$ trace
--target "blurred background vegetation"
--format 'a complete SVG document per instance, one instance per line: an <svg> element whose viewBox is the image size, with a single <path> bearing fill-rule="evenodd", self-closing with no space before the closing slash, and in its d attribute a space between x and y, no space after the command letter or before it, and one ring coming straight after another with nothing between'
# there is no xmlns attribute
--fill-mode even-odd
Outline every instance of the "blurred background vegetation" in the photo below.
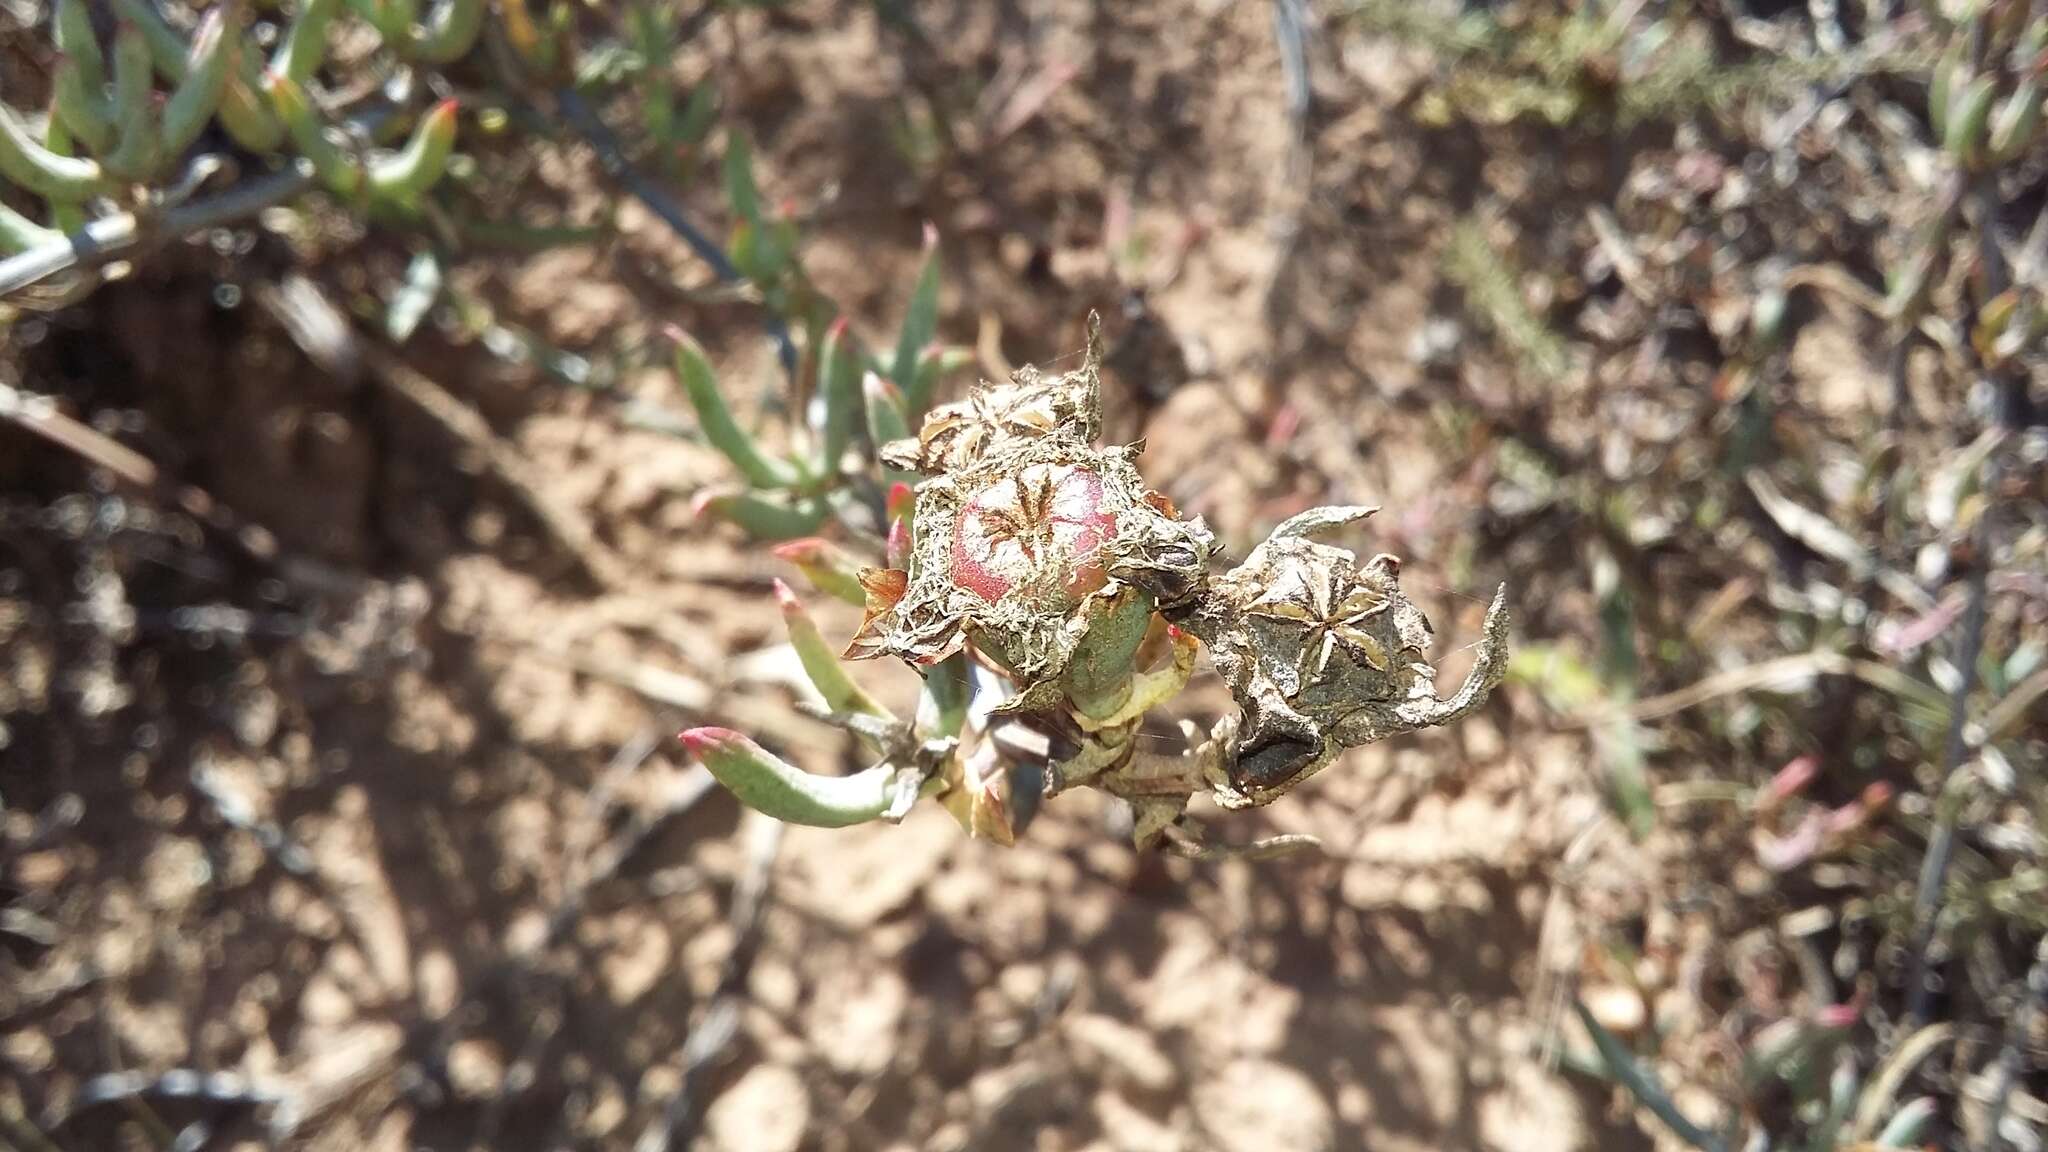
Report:
<svg viewBox="0 0 2048 1152"><path fill-rule="evenodd" d="M2048 327L2048 5L2038 0L1855 0L760 2L0 0L0 1148L1157 1148L2039 1148L2048 1126L2048 443L2037 410ZM770 543L825 530L849 557L881 555L886 495L787 462L874 436L979 378L1075 357L1090 308L1108 318L1107 437L1146 440L1145 476L1240 555L1286 515L1315 503L1381 503L1370 543L1401 555L1453 676L1494 583L1510 582L1518 645L1509 681L1482 717L1353 755L1274 807L1211 820L1222 839L1314 832L1322 855L1213 864L1132 854L1126 812L1067 797L1010 850L964 839L942 814L834 834L749 820L666 737L685 722L742 725L812 771L858 767L854 745L796 708L807 688L769 588L800 566ZM916 678L862 666L865 688L901 706ZM1210 675L1182 706L1205 725L1229 700ZM766 454L740 477L722 452L739 435ZM859 615L830 601L813 607L836 642ZM889 379L849 417L854 370Z"/></svg>

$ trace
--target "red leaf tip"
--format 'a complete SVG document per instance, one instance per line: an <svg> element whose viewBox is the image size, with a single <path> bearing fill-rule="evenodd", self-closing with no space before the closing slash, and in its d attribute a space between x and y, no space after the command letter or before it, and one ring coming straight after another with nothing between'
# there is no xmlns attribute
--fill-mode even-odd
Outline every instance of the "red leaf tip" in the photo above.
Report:
<svg viewBox="0 0 2048 1152"><path fill-rule="evenodd" d="M716 489L708 489L697 492L692 498L689 506L692 523L700 523L711 517L721 515L731 502L731 493Z"/></svg>
<svg viewBox="0 0 2048 1152"><path fill-rule="evenodd" d="M679 732L677 738L691 753L701 755L727 745L746 740L743 735L731 729L713 726L703 726Z"/></svg>

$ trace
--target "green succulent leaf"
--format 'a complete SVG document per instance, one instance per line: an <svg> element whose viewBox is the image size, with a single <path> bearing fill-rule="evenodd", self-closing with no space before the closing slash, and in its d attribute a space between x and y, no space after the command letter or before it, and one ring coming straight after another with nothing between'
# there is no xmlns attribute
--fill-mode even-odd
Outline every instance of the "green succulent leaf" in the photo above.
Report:
<svg viewBox="0 0 2048 1152"><path fill-rule="evenodd" d="M82 201L47 200L50 227L60 234L67 235L77 232L85 226L87 217ZM56 155L68 157L78 155L75 143L60 119L53 115L48 122L45 134L45 146Z"/></svg>
<svg viewBox="0 0 2048 1152"><path fill-rule="evenodd" d="M929 404L930 394L917 379L918 358L935 337L940 289L940 257L937 229L927 224L924 235L924 255L906 316L898 337L890 378L903 390L906 409L910 416L920 416Z"/></svg>
<svg viewBox="0 0 2048 1152"><path fill-rule="evenodd" d="M877 450L891 442L910 436L909 425L902 392L888 381L872 372L864 374L862 383L868 430L871 441ZM893 486L897 484L915 484L918 476L885 466L882 476L884 483Z"/></svg>
<svg viewBox="0 0 2048 1152"><path fill-rule="evenodd" d="M670 333L676 342L675 372L683 384L706 438L726 456L751 486L765 490L791 487L798 479L794 469L765 455L750 435L737 423L718 388L715 375L701 347L685 333L675 330Z"/></svg>
<svg viewBox="0 0 2048 1152"><path fill-rule="evenodd" d="M1988 74L1971 79L1952 99L1943 140L1944 148L1955 162L1967 166L1974 166L1982 156L1988 122L1996 94L1996 78Z"/></svg>
<svg viewBox="0 0 2048 1152"><path fill-rule="evenodd" d="M899 769L885 764L845 777L816 776L780 759L741 734L727 729L703 726L680 733L679 739L736 798L757 812L793 823L821 827L844 827L880 819L896 799Z"/></svg>
<svg viewBox="0 0 2048 1152"><path fill-rule="evenodd" d="M923 678L917 721L918 736L923 739L958 736L964 726L972 696L971 670L966 653L955 653L939 663L920 670Z"/></svg>
<svg viewBox="0 0 2048 1152"><path fill-rule="evenodd" d="M113 117L119 132L114 148L103 157L103 165L113 176L138 182L146 179L161 158L157 130L159 122L152 108L153 72L146 38L137 26L126 22L116 31L113 62L114 78ZM218 27L218 12L211 14L211 22Z"/></svg>
<svg viewBox="0 0 2048 1152"><path fill-rule="evenodd" d="M60 126L91 153L103 153L111 148L114 137L114 124L112 111L104 91L104 84L91 81L77 58L67 56L57 60L52 79L52 129Z"/></svg>
<svg viewBox="0 0 2048 1152"><path fill-rule="evenodd" d="M792 540L773 548L775 556L796 566L817 590L849 604L865 606L866 594L859 581L860 564L842 549L825 539L812 537Z"/></svg>
<svg viewBox="0 0 2048 1152"><path fill-rule="evenodd" d="M0 202L0 255L9 255L33 249L62 239L62 234L54 230L42 227Z"/></svg>
<svg viewBox="0 0 2048 1152"><path fill-rule="evenodd" d="M360 195L365 185L365 172L358 160L329 136L327 129L312 107L303 89L288 77L274 72L265 77L265 91L298 152L312 167L317 178L328 191L347 200Z"/></svg>
<svg viewBox="0 0 2048 1152"><path fill-rule="evenodd" d="M701 144L708 136L716 121L718 106L718 92L708 80L699 83L692 93L667 142L673 145L693 146Z"/></svg>
<svg viewBox="0 0 2048 1152"><path fill-rule="evenodd" d="M862 402L860 362L844 317L832 324L821 344L818 356L819 400L817 432L819 436L820 454L817 471L828 483L837 476L839 465L851 443L861 412Z"/></svg>
<svg viewBox="0 0 2048 1152"><path fill-rule="evenodd" d="M674 50L675 31L673 10L667 5L658 5L642 0L632 5L628 17L634 48L641 61L635 80L641 103L642 123L651 138L665 145L673 140L676 120L676 102L673 79L667 63Z"/></svg>
<svg viewBox="0 0 2048 1152"><path fill-rule="evenodd" d="M226 10L217 8L207 14L193 40L184 80L177 85L164 107L160 139L161 156L175 158L191 146L220 107L241 38L228 24ZM140 50L147 55L146 40Z"/></svg>
<svg viewBox="0 0 2048 1152"><path fill-rule="evenodd" d="M237 51L232 75L217 110L222 126L240 147L262 155L276 151L286 139L285 128L264 104L259 56L255 53ZM187 64L187 44L183 36L169 25L150 0L110 0L123 20L134 25L144 36L157 74L173 86L185 80Z"/></svg>
<svg viewBox="0 0 2048 1152"><path fill-rule="evenodd" d="M104 59L94 31L87 0L57 0L53 17L53 41L57 51L77 68L81 82L89 91L97 93L107 84Z"/></svg>
<svg viewBox="0 0 2048 1152"><path fill-rule="evenodd" d="M944 380L974 363L976 358L973 349L929 344L920 355L913 375L914 385L910 393L923 398L925 407L929 406L930 400L938 394L938 389Z"/></svg>
<svg viewBox="0 0 2048 1152"><path fill-rule="evenodd" d="M371 194L382 201L408 206L415 205L447 172L457 133L459 107L454 99L441 102L422 117L405 146L397 152L374 158L368 164L367 181Z"/></svg>
<svg viewBox="0 0 2048 1152"><path fill-rule="evenodd" d="M738 220L746 223L758 231L762 223L760 193L754 176L751 146L744 135L736 131L729 135L723 166L724 182L729 203Z"/></svg>
<svg viewBox="0 0 2048 1152"><path fill-rule="evenodd" d="M1625 1045L1596 1019L1583 1003L1575 1000L1574 1007L1578 1017L1592 1038L1608 1074L1629 1091L1637 1103L1656 1116L1682 1140L1703 1152L1724 1152L1722 1142L1706 1132L1684 1116L1652 1073L1641 1064Z"/></svg>
<svg viewBox="0 0 2048 1152"><path fill-rule="evenodd" d="M1895 1113L1880 1132L1875 1143L1878 1148L1901 1149L1918 1147L1926 1131L1938 1113L1938 1104L1934 1098L1923 1096L1911 1100Z"/></svg>
<svg viewBox="0 0 2048 1152"><path fill-rule="evenodd" d="M30 193L52 200L81 201L108 191L109 183L105 170L96 161L59 155L37 140L35 133L13 108L0 102L0 177Z"/></svg>
<svg viewBox="0 0 2048 1152"><path fill-rule="evenodd" d="M692 503L697 517L713 517L734 523L755 539L769 541L786 541L814 534L823 523L830 509L823 501L812 500L793 503L757 495L743 490L713 489L700 493Z"/></svg>
<svg viewBox="0 0 2048 1152"><path fill-rule="evenodd" d="M405 53L416 60L440 64L452 63L467 55L481 34L486 10L484 0L438 0L417 33L408 32Z"/></svg>
<svg viewBox="0 0 2048 1152"><path fill-rule="evenodd" d="M307 83L318 68L325 54L327 29L341 8L342 0L304 0L271 58L270 70L283 75L299 85Z"/></svg>
<svg viewBox="0 0 2048 1152"><path fill-rule="evenodd" d="M808 676L831 711L866 714L894 722L895 717L851 678L834 649L826 642L818 626L792 590L778 578L774 583L775 594L792 644Z"/></svg>

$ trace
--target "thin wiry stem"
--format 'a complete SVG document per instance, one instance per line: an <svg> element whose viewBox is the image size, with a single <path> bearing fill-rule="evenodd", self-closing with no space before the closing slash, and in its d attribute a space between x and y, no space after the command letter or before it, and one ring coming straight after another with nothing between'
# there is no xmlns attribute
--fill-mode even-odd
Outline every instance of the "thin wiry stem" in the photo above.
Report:
<svg viewBox="0 0 2048 1152"><path fill-rule="evenodd" d="M1993 521L1998 508L1996 496L2003 483L2002 453L1994 447L1983 464L1983 485L1989 500L1972 529L1963 631L1956 646L1957 682L1950 698L1950 716L1946 743L1944 781L1952 783L1964 768L1971 750L1965 733L1968 699L1976 688L1985 630L1990 569L1993 563ZM1939 915L1946 872L1953 857L1956 823L1962 805L1947 797L1937 804L1936 822L1930 834L1915 894L1911 977L1908 992L1908 1018L1924 1021L1932 994L1928 956ZM1994 232L1999 201L1995 171L1978 175L1971 192L1978 218L1979 268L1986 301L2007 290L2008 276ZM1993 425L2010 436L2019 432L2026 415L2025 378L1993 371Z"/></svg>
<svg viewBox="0 0 2048 1152"><path fill-rule="evenodd" d="M295 165L279 172L238 184L217 196L172 207L159 214L122 213L94 220L75 233L0 261L0 300L73 268L94 268L155 239L183 237L244 219L301 195L313 186L314 178L309 167Z"/></svg>
<svg viewBox="0 0 2048 1152"><path fill-rule="evenodd" d="M573 131L594 150L601 166L610 177L665 224L702 259L722 282L739 285L747 281L723 250L689 219L682 207L656 182L632 165L616 135L575 89L566 87L555 93L557 105ZM778 357L789 376L796 377L798 360L795 344L781 316L772 309L763 309L763 325L776 344Z"/></svg>

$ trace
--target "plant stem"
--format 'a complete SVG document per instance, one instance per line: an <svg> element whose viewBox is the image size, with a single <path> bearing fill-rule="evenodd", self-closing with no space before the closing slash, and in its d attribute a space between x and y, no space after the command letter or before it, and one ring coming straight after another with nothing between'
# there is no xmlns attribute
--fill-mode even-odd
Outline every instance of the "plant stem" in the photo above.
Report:
<svg viewBox="0 0 2048 1152"><path fill-rule="evenodd" d="M71 268L99 266L138 246L160 238L181 237L243 219L298 196L312 187L313 175L295 165L279 172L238 184L218 196L173 207L160 214L124 213L95 220L65 238L21 253L0 262L0 300Z"/></svg>
<svg viewBox="0 0 2048 1152"><path fill-rule="evenodd" d="M1966 609L1956 653L1958 680L1950 699L1950 714L1945 753L1944 787L1963 769L1971 750L1965 736L1968 698L1976 687L1987 614L1989 575L1994 560L1992 524L2004 478L2002 454L1995 446L1983 464L1983 481L1987 502L1971 531ZM1928 953L1938 918L1946 872L1953 856L1957 820L1962 804L1937 802L1936 823L1931 831L1915 895L1911 978L1908 987L1908 1021L1925 1020L1932 993L1928 980ZM1978 215L1979 262L1985 301L2005 291L2008 277L1995 236L1995 217L1999 205L1995 171L1979 175L1971 191ZM2028 403L2025 374L1987 370L1995 387L1992 425L2011 437L2023 429Z"/></svg>
<svg viewBox="0 0 2048 1152"><path fill-rule="evenodd" d="M746 284L745 278L720 247L690 220L682 208L661 186L632 165L616 135L573 87L563 87L554 94L559 108L575 133L594 150L601 165L608 175L680 237L712 270L720 281L733 284ZM763 325L776 344L778 358L793 381L797 375L797 350L785 322L772 308L763 308Z"/></svg>

